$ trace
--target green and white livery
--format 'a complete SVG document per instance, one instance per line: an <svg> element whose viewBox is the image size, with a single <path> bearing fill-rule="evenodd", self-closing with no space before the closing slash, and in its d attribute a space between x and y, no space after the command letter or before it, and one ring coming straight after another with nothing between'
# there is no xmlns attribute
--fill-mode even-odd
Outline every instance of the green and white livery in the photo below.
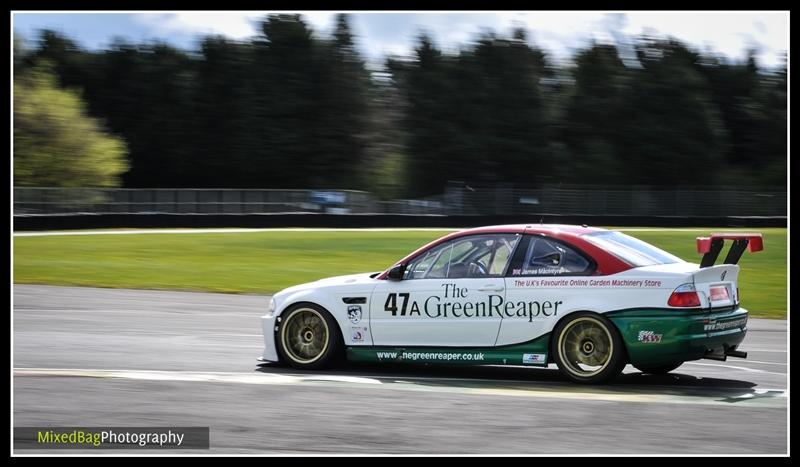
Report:
<svg viewBox="0 0 800 467"><path fill-rule="evenodd" d="M354 361L440 364L545 366L554 362L566 377L578 383L598 383L616 377L628 363L647 373L667 373L689 360L708 358L747 357L738 348L745 336L748 312L739 304L737 263L743 252L763 250L761 234L716 234L696 240L702 262L693 264L620 232L582 226L550 225L505 225L458 231L425 245L383 272L334 277L292 287L275 294L262 320L265 348L260 361L283 362L298 369L321 369L343 358ZM722 264L714 266L726 240L733 241Z"/></svg>

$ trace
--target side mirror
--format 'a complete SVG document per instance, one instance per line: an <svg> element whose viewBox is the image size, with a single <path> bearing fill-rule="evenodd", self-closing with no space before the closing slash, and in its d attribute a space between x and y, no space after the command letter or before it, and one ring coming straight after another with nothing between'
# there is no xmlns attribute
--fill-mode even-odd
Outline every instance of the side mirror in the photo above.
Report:
<svg viewBox="0 0 800 467"><path fill-rule="evenodd" d="M390 269L388 275L387 274L388 279L393 280L402 280L405 272L406 266L405 264L397 264Z"/></svg>

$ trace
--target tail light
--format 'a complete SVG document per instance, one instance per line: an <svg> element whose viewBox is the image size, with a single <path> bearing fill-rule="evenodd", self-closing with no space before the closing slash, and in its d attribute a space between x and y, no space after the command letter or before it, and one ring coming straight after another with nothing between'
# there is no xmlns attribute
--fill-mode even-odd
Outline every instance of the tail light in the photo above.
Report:
<svg viewBox="0 0 800 467"><path fill-rule="evenodd" d="M710 300L713 302L725 301L729 301L730 299L727 286L720 286L710 287Z"/></svg>
<svg viewBox="0 0 800 467"><path fill-rule="evenodd" d="M668 305L674 307L700 307L700 298L696 291L694 284L688 283L677 287L668 300Z"/></svg>

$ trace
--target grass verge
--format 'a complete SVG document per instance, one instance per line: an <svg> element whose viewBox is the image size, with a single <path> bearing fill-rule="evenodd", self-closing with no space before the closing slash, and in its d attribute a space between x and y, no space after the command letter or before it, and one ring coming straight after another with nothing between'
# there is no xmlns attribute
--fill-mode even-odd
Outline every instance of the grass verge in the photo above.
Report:
<svg viewBox="0 0 800 467"><path fill-rule="evenodd" d="M124 235L14 237L14 283L149 289L186 290L236 293L271 293L289 286L333 275L382 270L421 245L445 234L450 231L375 231L353 232L319 231ZM787 229L747 229L762 232L765 239L765 250L756 254L745 253L741 261L740 288L743 305L750 309L753 317L786 318L787 305ZM700 262L695 249L695 237L716 231L729 231L738 229L703 228L701 232L683 230L627 231L627 233L660 247L689 261Z"/></svg>

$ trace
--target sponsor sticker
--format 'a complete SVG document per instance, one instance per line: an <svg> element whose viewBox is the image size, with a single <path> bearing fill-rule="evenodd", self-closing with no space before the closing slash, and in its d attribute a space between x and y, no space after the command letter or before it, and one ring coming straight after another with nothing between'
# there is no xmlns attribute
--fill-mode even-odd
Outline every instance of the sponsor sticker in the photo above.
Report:
<svg viewBox="0 0 800 467"><path fill-rule="evenodd" d="M375 353L380 361L418 361L427 362L470 361L485 361L485 354L482 352L460 352L426 351L396 350L378 351Z"/></svg>
<svg viewBox="0 0 800 467"><path fill-rule="evenodd" d="M714 322L704 325L704 330L707 331L725 330L735 328L743 328L747 322L747 318L734 319L736 320L720 322Z"/></svg>
<svg viewBox="0 0 800 467"><path fill-rule="evenodd" d="M347 316L351 323L356 324L360 322L362 317L362 311L360 305L349 305L347 309Z"/></svg>
<svg viewBox="0 0 800 467"><path fill-rule="evenodd" d="M582 287L623 288L660 288L662 284L661 280L645 279L640 280L626 279L564 279L560 278L554 279L525 279L521 278L512 280L515 287L547 287L545 288ZM525 270L521 272L523 275L541 273L546 272L551 274L554 273L550 268L543 270ZM515 271L511 275L519 275Z"/></svg>
<svg viewBox="0 0 800 467"><path fill-rule="evenodd" d="M657 343L661 342L662 338L662 334L656 334L652 331L640 331L638 335L638 341L645 343Z"/></svg>
<svg viewBox="0 0 800 467"><path fill-rule="evenodd" d="M546 354L523 354L522 359L522 364L544 364L546 361Z"/></svg>
<svg viewBox="0 0 800 467"><path fill-rule="evenodd" d="M563 308L564 300L528 300L506 301L503 295L495 294L477 297L474 301L469 299L469 290L465 287L460 287L455 283L447 283L441 285L443 289L442 293L434 294L391 293L387 294L383 310L392 316L406 317L471 319L492 318L527 318L528 322L533 322L534 318L558 316L559 307Z"/></svg>
<svg viewBox="0 0 800 467"><path fill-rule="evenodd" d="M366 335L367 328L365 327L352 327L351 330L351 336L353 341L355 341L359 342L364 340Z"/></svg>

